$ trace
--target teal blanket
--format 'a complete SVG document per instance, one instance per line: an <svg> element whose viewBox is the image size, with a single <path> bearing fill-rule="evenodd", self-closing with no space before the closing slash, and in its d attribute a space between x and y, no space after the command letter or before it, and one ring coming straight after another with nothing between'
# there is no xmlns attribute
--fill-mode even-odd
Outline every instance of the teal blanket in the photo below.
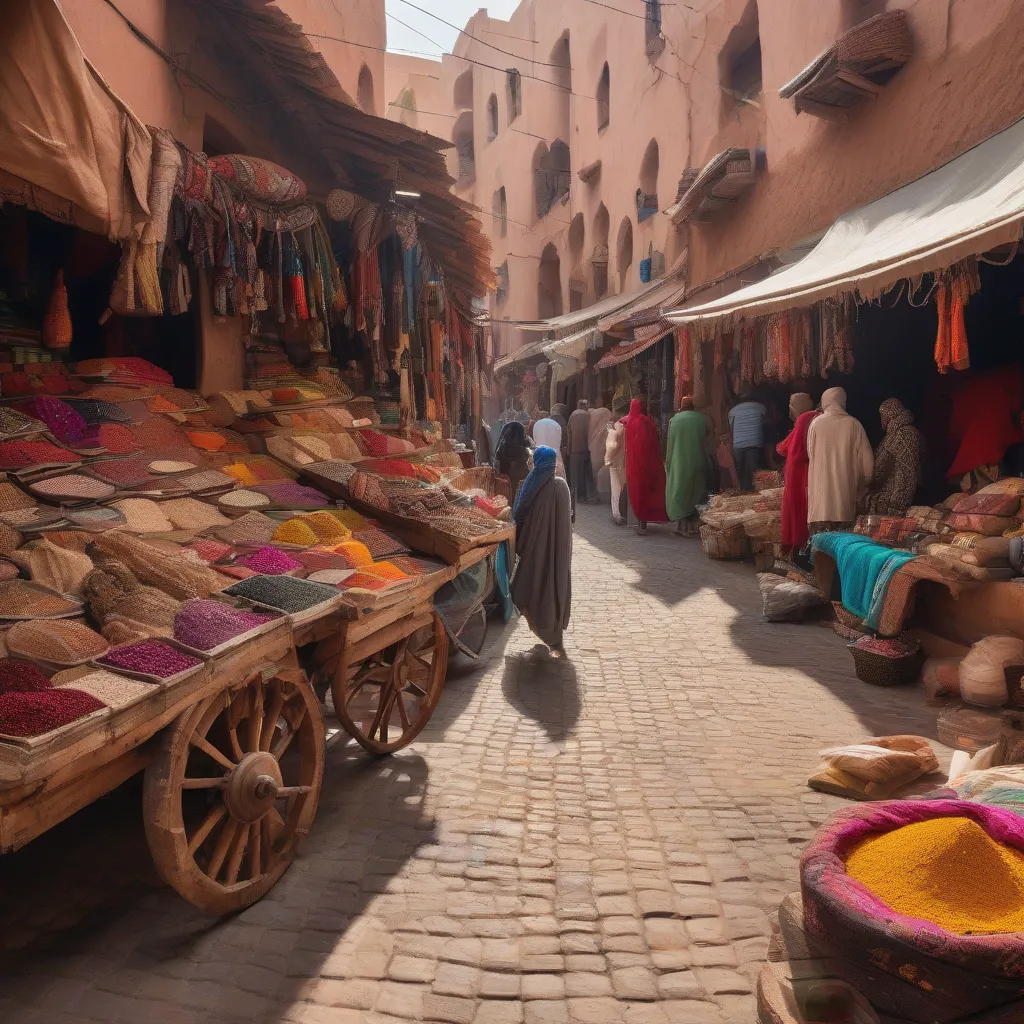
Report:
<svg viewBox="0 0 1024 1024"><path fill-rule="evenodd" d="M834 558L840 578L843 604L851 613L865 620L868 627L877 630L889 582L895 572L915 556L908 552L893 549L880 544L865 536L849 533L819 533L812 538L812 547Z"/></svg>

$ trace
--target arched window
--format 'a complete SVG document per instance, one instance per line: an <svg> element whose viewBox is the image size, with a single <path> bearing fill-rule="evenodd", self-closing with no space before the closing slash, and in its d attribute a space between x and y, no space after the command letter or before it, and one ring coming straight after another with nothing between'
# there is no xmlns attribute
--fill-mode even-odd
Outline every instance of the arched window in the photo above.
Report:
<svg viewBox="0 0 1024 1024"><path fill-rule="evenodd" d="M458 158L457 183L463 185L475 179L475 157L473 127L473 117L471 111L465 111L457 118L453 128L452 141L455 146Z"/></svg>
<svg viewBox="0 0 1024 1024"><path fill-rule="evenodd" d="M645 52L648 58L652 62L656 61L664 51L665 41L661 31L662 21L661 0L645 0Z"/></svg>
<svg viewBox="0 0 1024 1024"><path fill-rule="evenodd" d="M757 2L750 0L739 21L731 31L719 56L719 75L723 91L722 117L728 116L734 108L760 95L762 91L762 65Z"/></svg>
<svg viewBox="0 0 1024 1024"><path fill-rule="evenodd" d="M495 229L499 236L503 238L507 236L507 204L505 187L501 186L493 195L492 200L492 215Z"/></svg>
<svg viewBox="0 0 1024 1024"><path fill-rule="evenodd" d="M509 290L509 275L508 262L506 259L497 269L497 282L495 294L496 301L499 306L503 305L507 301Z"/></svg>
<svg viewBox="0 0 1024 1024"><path fill-rule="evenodd" d="M550 149L541 141L535 151L533 164L534 186L537 220L546 216L556 202L569 194L571 181L569 146L560 140L555 140Z"/></svg>
<svg viewBox="0 0 1024 1024"><path fill-rule="evenodd" d="M369 114L375 114L374 85L372 75L368 67L364 64L359 73L357 87L357 102L360 109Z"/></svg>
<svg viewBox="0 0 1024 1024"><path fill-rule="evenodd" d="M617 268L619 276L619 286L620 292L625 290L633 260L633 235L632 224L629 218L625 217L620 225L617 242Z"/></svg>
<svg viewBox="0 0 1024 1024"><path fill-rule="evenodd" d="M641 223L659 211L658 191L659 159L659 147L656 139L651 139L646 148L641 162L637 198L638 223Z"/></svg>
<svg viewBox="0 0 1024 1024"><path fill-rule="evenodd" d="M453 89L453 104L456 110L467 110L473 107L473 74L471 66L457 76Z"/></svg>
<svg viewBox="0 0 1024 1024"><path fill-rule="evenodd" d="M554 114L552 125L553 134L558 138L571 138L571 107L570 103L572 92L571 55L569 32L565 32L559 39L551 51L549 60L551 67L547 69L552 85L550 92L550 106Z"/></svg>
<svg viewBox="0 0 1024 1024"><path fill-rule="evenodd" d="M567 237L569 260L571 268L569 280L569 311L573 312L583 308L587 281L582 265L582 257L585 239L585 229L583 213L577 213L573 218L570 224Z"/></svg>
<svg viewBox="0 0 1024 1024"><path fill-rule="evenodd" d="M496 95L492 93L489 98L487 104L488 134L488 141L492 140L497 137L499 129L498 112L498 104Z"/></svg>
<svg viewBox="0 0 1024 1024"><path fill-rule="evenodd" d="M608 248L610 221L608 210L602 201L599 206L594 218L592 234L595 243L591 259L591 266L595 297L599 299L607 293L608 287L608 274L609 252Z"/></svg>
<svg viewBox="0 0 1024 1024"><path fill-rule="evenodd" d="M522 85L520 72L514 68L508 70L506 74L506 84L508 115L508 123L514 121L522 112Z"/></svg>
<svg viewBox="0 0 1024 1024"><path fill-rule="evenodd" d="M538 319L544 320L562 315L563 309L560 272L560 260L555 246L550 242L542 252L539 266L538 285Z"/></svg>
<svg viewBox="0 0 1024 1024"><path fill-rule="evenodd" d="M607 61L603 67L596 91L597 109L597 125L599 133L607 127L610 121L610 71Z"/></svg>

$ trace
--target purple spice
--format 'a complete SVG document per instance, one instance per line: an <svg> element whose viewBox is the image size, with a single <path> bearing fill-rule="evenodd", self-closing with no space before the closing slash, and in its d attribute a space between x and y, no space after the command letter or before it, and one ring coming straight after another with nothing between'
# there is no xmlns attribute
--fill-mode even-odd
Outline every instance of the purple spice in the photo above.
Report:
<svg viewBox="0 0 1024 1024"><path fill-rule="evenodd" d="M262 484L255 489L269 497L273 503L278 505L317 506L325 506L329 504L329 500L327 496L318 490L298 484L294 481L286 481L278 483Z"/></svg>
<svg viewBox="0 0 1024 1024"><path fill-rule="evenodd" d="M198 650L208 651L277 617L271 614L234 609L219 601L208 599L192 599L184 603L176 615L174 623L174 636L176 640Z"/></svg>
<svg viewBox="0 0 1024 1024"><path fill-rule="evenodd" d="M63 443L76 443L86 436L88 429L87 423L74 408L59 399L48 396L37 396L31 399L14 404L16 408L43 422L53 436Z"/></svg>
<svg viewBox="0 0 1024 1024"><path fill-rule="evenodd" d="M253 570L256 574L281 575L286 574L301 567L302 563L292 558L284 552L268 544L253 553L238 560L237 565Z"/></svg>
<svg viewBox="0 0 1024 1024"><path fill-rule="evenodd" d="M99 663L113 667L146 674L165 679L202 664L202 660L192 655L179 651L167 643L157 640L144 640L123 645L111 650L102 658L98 659Z"/></svg>

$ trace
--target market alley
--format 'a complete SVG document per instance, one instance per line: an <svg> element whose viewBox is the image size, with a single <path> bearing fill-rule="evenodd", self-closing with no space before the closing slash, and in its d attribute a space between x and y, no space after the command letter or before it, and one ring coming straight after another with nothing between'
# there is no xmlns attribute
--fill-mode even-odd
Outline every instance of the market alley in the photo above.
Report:
<svg viewBox="0 0 1024 1024"><path fill-rule="evenodd" d="M707 560L697 543L653 526L647 538L612 525L603 508L581 507L575 535L573 617L563 662L536 655L525 622L492 631L488 658L479 669L453 666L440 706L418 741L392 758L372 759L340 735L330 749L319 814L295 864L264 900L234 918L212 919L158 883L145 851L138 786L129 785L5 859L0 940L7 948L0 990L0 1018L9 1024L82 1022L388 1024L402 1020L457 1022L665 1022L750 1024L755 1018L752 988L767 949L771 913L796 885L801 848L838 802L804 785L822 746L879 734L915 731L934 736L934 714L904 694L858 685L841 643L830 628L766 624L752 567Z"/></svg>

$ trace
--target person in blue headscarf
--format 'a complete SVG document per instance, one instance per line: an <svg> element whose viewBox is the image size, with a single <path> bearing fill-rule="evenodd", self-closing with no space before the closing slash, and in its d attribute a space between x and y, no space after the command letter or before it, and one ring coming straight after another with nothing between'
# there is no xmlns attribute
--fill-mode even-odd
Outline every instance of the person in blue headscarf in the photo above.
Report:
<svg viewBox="0 0 1024 1024"><path fill-rule="evenodd" d="M513 518L517 527L516 546L518 561L512 583L511 594L513 602L526 619L531 629L557 657L564 656L563 633L569 623L571 610L571 580L572 532L569 489L565 481L555 474L558 453L550 447L540 446L534 451L534 467L523 483L513 508Z"/></svg>

